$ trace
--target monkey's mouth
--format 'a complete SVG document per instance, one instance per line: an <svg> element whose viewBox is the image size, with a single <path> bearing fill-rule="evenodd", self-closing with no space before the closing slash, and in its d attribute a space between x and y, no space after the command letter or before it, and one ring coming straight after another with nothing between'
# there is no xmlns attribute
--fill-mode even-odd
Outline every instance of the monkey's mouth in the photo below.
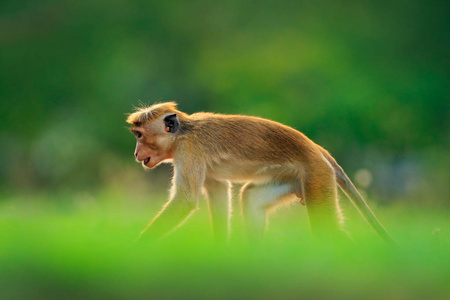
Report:
<svg viewBox="0 0 450 300"><path fill-rule="evenodd" d="M147 165L150 161L151 158L149 157L144 160L144 165Z"/></svg>

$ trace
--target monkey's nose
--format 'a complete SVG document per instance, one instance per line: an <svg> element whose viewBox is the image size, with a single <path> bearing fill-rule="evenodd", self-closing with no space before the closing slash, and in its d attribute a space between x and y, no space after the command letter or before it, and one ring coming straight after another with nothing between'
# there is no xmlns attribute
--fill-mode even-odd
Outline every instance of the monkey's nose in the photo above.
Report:
<svg viewBox="0 0 450 300"><path fill-rule="evenodd" d="M138 153L136 152L135 152L134 155L137 160Z"/></svg>

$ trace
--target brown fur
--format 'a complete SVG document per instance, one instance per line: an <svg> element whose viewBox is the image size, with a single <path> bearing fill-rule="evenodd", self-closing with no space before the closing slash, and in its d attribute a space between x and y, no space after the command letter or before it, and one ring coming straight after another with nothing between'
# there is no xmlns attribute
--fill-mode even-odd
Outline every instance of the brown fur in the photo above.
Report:
<svg viewBox="0 0 450 300"><path fill-rule="evenodd" d="M134 112L129 115L126 121L127 123L136 125L138 126L148 121L150 121L159 117L163 114L168 113L172 113L176 111L177 104L174 102L168 102L164 103L155 104L149 107L143 107L138 109Z"/></svg>
<svg viewBox="0 0 450 300"><path fill-rule="evenodd" d="M230 209L230 183L237 182L247 183L241 191L241 203L249 234L256 236L262 236L266 223L266 216L269 209L298 197L307 207L312 229L318 236L340 235L341 231L342 216L337 197L337 182L350 197L363 215L380 235L387 240L391 240L389 236L331 155L300 132L283 124L257 117L203 113L188 115L178 110L175 102L169 102L141 108L129 115L126 122L133 124L132 131L138 136L135 154L137 161L143 161L145 167L153 168L162 162L173 159L174 171L172 194L164 209L152 221L147 228L150 235L158 236L173 228L181 220L187 218L195 209L202 191L207 191L214 232L219 239L227 236ZM179 130L171 134L163 118L170 114L176 114L179 122Z"/></svg>

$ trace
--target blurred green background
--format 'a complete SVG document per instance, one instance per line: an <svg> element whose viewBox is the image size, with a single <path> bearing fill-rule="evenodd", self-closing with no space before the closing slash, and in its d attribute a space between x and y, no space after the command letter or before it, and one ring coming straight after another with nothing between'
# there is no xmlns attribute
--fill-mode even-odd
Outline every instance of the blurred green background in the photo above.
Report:
<svg viewBox="0 0 450 300"><path fill-rule="evenodd" d="M449 234L450 190L449 186L450 164L450 1L246 1L91 1L4 0L0 2L0 285L4 299L46 298L164 299L173 298L240 298L255 294L258 298L339 296L360 299L367 292L385 293L386 299L421 299L423 295L447 296L450 282ZM133 159L134 137L126 130L125 116L136 104L175 100L186 113L206 111L255 115L273 119L298 129L331 152L355 182L386 226L405 246L393 253L383 248L342 196L351 231L364 245L356 257L352 247L342 246L332 250L315 244L309 232L305 211L299 207L280 211L268 240L274 243L265 250L248 248L237 233L235 244L226 250L212 245L205 206L169 243L155 247L148 245L132 251L125 250L164 201L170 181L170 165L146 173Z"/></svg>

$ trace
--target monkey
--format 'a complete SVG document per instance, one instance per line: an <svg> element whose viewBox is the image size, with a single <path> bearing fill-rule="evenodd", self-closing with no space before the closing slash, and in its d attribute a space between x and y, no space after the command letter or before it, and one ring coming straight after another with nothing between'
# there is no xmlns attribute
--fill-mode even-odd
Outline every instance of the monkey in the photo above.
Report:
<svg viewBox="0 0 450 300"><path fill-rule="evenodd" d="M169 200L140 234L140 238L159 239L165 236L183 224L198 208L199 199L203 196L207 198L214 238L220 241L227 240L230 232L231 200L231 192L232 184L243 183L240 193L240 201L245 230L251 240L259 240L263 238L267 225L268 214L276 207L299 200L306 207L312 232L321 239L346 235L343 228L343 217L339 203L337 186L339 186L359 212L381 238L390 243L395 244L394 240L379 221L346 174L330 153L296 129L280 123L255 116L231 115L203 112L188 114L178 110L176 102L166 102L138 108L127 117L126 122L133 125L130 129L136 137L135 159L147 169L152 169L162 163L172 163L174 171Z"/></svg>

